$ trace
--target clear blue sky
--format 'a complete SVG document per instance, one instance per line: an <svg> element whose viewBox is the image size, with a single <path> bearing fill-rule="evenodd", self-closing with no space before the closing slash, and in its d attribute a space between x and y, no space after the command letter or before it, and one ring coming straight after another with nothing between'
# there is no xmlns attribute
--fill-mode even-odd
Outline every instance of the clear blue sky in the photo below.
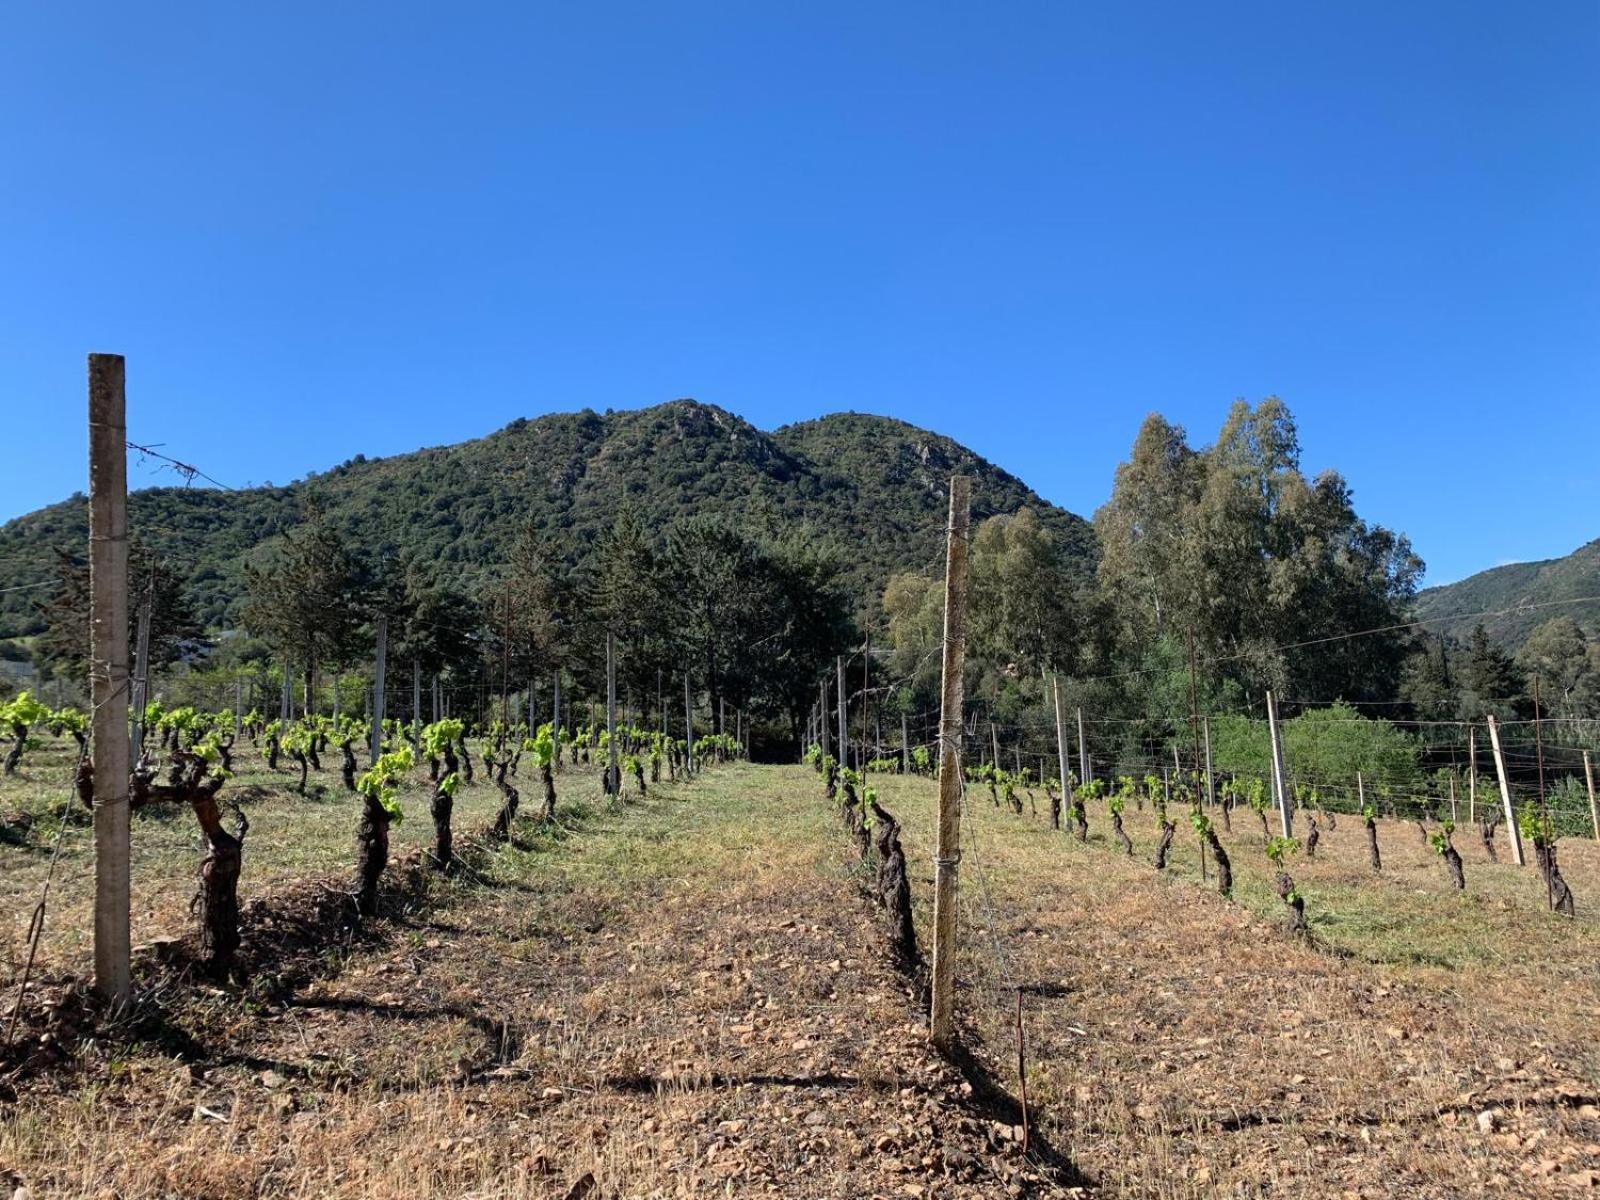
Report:
<svg viewBox="0 0 1600 1200"><path fill-rule="evenodd" d="M1504 560L1558 555L1600 534L1597 392L1600 357L1600 5L1582 3L754 4L30 4L9 6L0 43L0 520L84 487L84 353L108 350L129 356L130 431L232 484L286 480L345 459L464 439L546 410L640 406L688 395L735 410L764 428L842 408L887 413L951 434L1078 512L1093 512L1146 411L1159 409L1208 441L1234 396L1283 395L1300 418L1308 468L1342 469L1364 515L1410 533L1437 583Z"/></svg>

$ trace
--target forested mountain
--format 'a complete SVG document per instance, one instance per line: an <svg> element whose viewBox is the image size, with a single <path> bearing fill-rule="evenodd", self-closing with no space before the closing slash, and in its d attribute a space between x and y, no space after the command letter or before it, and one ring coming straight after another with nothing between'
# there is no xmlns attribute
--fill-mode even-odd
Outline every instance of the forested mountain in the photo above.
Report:
<svg viewBox="0 0 1600 1200"><path fill-rule="evenodd" d="M1559 559L1504 565L1480 572L1453 584L1426 589L1417 598L1418 616L1428 619L1430 631L1446 633L1464 639L1480 621L1489 634L1514 649L1522 646L1534 630L1554 616L1570 617L1592 638L1600 638L1600 599L1549 607L1554 602L1600 597L1600 538ZM1500 615L1478 617L1479 612Z"/></svg>
<svg viewBox="0 0 1600 1200"><path fill-rule="evenodd" d="M309 502L319 506L329 526L372 557L408 556L467 588L508 560L515 537L531 518L553 541L553 550L574 564L586 562L621 510L631 507L650 530L696 514L727 517L756 534L808 530L839 542L846 564L844 583L863 611L872 610L890 573L927 565L941 553L948 475L960 471L973 476L974 519L1032 507L1089 574L1095 538L1086 521L1044 502L1020 481L949 439L889 418L840 413L766 433L716 406L683 399L637 411L561 413L517 421L482 439L380 459L357 456L323 473L286 486L226 491L203 487L142 489L129 499L132 534L188 576L190 599L204 623L217 628L237 621L245 564L302 520ZM22 584L49 578L57 569L57 549L81 555L87 539L87 499L78 495L0 526L0 582ZM0 593L0 638L39 629L34 592Z"/></svg>

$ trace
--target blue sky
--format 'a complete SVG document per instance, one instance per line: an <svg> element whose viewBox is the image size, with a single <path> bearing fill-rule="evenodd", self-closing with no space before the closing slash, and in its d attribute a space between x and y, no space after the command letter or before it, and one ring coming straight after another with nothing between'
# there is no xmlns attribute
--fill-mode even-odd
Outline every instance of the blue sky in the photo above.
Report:
<svg viewBox="0 0 1600 1200"><path fill-rule="evenodd" d="M641 406L685 395L724 406L766 428L841 408L892 414L955 436L1076 512L1093 512L1146 411L1160 410L1208 441L1233 397L1284 396L1300 419L1307 468L1343 470L1366 517L1409 532L1438 583L1502 561L1558 555L1600 535L1595 419L1600 367L1600 6L1457 3L536 4L10 5L0 28L0 401L6 434L0 520L84 487L84 353L104 349L129 356L130 431L232 484L287 480L345 459L464 439L547 410Z"/></svg>

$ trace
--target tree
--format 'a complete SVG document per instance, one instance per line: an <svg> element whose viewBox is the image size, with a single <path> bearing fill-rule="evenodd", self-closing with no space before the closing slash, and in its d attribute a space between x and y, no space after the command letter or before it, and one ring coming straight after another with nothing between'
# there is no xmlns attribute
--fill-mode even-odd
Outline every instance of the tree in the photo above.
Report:
<svg viewBox="0 0 1600 1200"><path fill-rule="evenodd" d="M1525 687L1516 663L1506 651L1491 639L1485 627L1480 623L1474 627L1461 677L1462 685L1459 718L1479 721L1488 713L1502 720L1514 720L1520 715Z"/></svg>
<svg viewBox="0 0 1600 1200"><path fill-rule="evenodd" d="M1589 642L1581 627L1569 616L1559 616L1543 623L1533 631L1518 653L1517 662L1524 671L1540 680L1542 697L1552 715L1572 719L1600 716L1600 656Z"/></svg>
<svg viewBox="0 0 1600 1200"><path fill-rule="evenodd" d="M1253 408L1241 401L1234 405L1215 445L1197 453L1189 448L1182 430L1156 415L1146 418L1129 461L1118 468L1112 499L1094 518L1104 546L1098 577L1106 600L1117 608L1126 656L1136 658L1163 634L1194 641L1201 659L1215 662L1251 695L1271 686L1318 698L1389 699L1396 694L1408 644L1401 627L1423 566L1407 539L1357 516L1347 483L1331 470L1309 480L1300 472L1298 436L1288 407L1274 397ZM1362 631L1360 653L1350 653L1341 634Z"/></svg>
<svg viewBox="0 0 1600 1200"><path fill-rule="evenodd" d="M247 596L242 615L246 629L268 641L282 657L302 667L308 693L318 668L347 666L362 645L367 596L357 564L341 539L314 504L308 506L303 523L287 533L265 564L246 563L245 572Z"/></svg>
<svg viewBox="0 0 1600 1200"><path fill-rule="evenodd" d="M184 643L200 643L205 632L188 599L187 582L166 557L135 536L129 547L129 648L135 649L140 609L149 604L149 664L152 670L178 660ZM45 626L34 647L37 660L54 674L85 679L89 663L90 573L88 563L58 548L56 570L58 585L38 609Z"/></svg>

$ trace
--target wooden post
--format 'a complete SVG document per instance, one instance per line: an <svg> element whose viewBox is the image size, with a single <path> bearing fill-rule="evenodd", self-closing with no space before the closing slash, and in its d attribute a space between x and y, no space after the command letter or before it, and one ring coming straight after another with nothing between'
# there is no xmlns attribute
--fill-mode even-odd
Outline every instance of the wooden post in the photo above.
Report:
<svg viewBox="0 0 1600 1200"><path fill-rule="evenodd" d="M558 666L553 674L552 740L553 748L553 772L561 771L561 746L562 722L560 669Z"/></svg>
<svg viewBox="0 0 1600 1200"><path fill-rule="evenodd" d="M421 695L419 665L418 661L414 658L412 664L412 694L411 713L412 737L414 742L419 741L420 737L420 715Z"/></svg>
<svg viewBox="0 0 1600 1200"><path fill-rule="evenodd" d="M94 965L96 990L113 1006L126 1005L131 995L130 941L129 700L128 664L125 361L121 355L91 354L88 360L88 421L90 495L91 620L90 682L95 790L93 817L95 851Z"/></svg>
<svg viewBox="0 0 1600 1200"><path fill-rule="evenodd" d="M1600 806L1597 806L1595 779L1591 755L1589 751L1585 750L1583 756L1588 795L1591 811L1592 826L1595 839L1600 841Z"/></svg>
<svg viewBox="0 0 1600 1200"><path fill-rule="evenodd" d="M869 718L870 678L870 660L871 650L869 633L866 638L863 654L863 686L861 702L861 736L857 754L858 770L865 781L869 752L868 746L870 734Z"/></svg>
<svg viewBox="0 0 1600 1200"><path fill-rule="evenodd" d="M1458 795L1457 782L1453 771L1450 781L1450 792L1451 820L1452 824L1458 824Z"/></svg>
<svg viewBox="0 0 1600 1200"><path fill-rule="evenodd" d="M242 736L242 715L243 711L242 680L236 678L235 682L234 723L236 740Z"/></svg>
<svg viewBox="0 0 1600 1200"><path fill-rule="evenodd" d="M614 635L608 630L606 642L606 655L607 695L606 714L608 739L607 776L607 790L618 796L621 792L620 777L617 772L618 762L618 751L616 735L616 689Z"/></svg>
<svg viewBox="0 0 1600 1200"><path fill-rule="evenodd" d="M1292 808L1285 776L1282 750L1277 721L1275 700L1272 691L1267 691L1266 702L1272 758L1274 790L1280 813L1282 834L1285 838L1292 837Z"/></svg>
<svg viewBox="0 0 1600 1200"><path fill-rule="evenodd" d="M149 703L149 641L151 617L150 604L148 599L140 605L137 624L134 672L131 691L133 732L130 754L135 760L142 755L146 732L144 726L146 709Z"/></svg>
<svg viewBox="0 0 1600 1200"><path fill-rule="evenodd" d="M902 774L910 775L910 751L908 727L908 715L902 711L901 717Z"/></svg>
<svg viewBox="0 0 1600 1200"><path fill-rule="evenodd" d="M820 743L823 756L827 758L830 754L830 735L827 708L828 681L825 675L820 685L819 693L820 697L818 715L818 723L820 727Z"/></svg>
<svg viewBox="0 0 1600 1200"><path fill-rule="evenodd" d="M686 763L690 774L693 774L695 764L692 707L691 684L689 675L686 671L684 684Z"/></svg>
<svg viewBox="0 0 1600 1200"><path fill-rule="evenodd" d="M1079 782L1086 784L1091 780L1090 760L1087 754L1083 714L1080 706L1076 710L1079 751Z"/></svg>
<svg viewBox="0 0 1600 1200"><path fill-rule="evenodd" d="M1204 748L1206 780L1206 793L1208 806L1214 808L1216 804L1212 754L1211 729L1208 715L1203 720Z"/></svg>
<svg viewBox="0 0 1600 1200"><path fill-rule="evenodd" d="M1526 865L1520 834L1517 824L1506 771L1496 718L1491 713L1486 719L1502 799L1507 830L1515 864L1519 866Z"/></svg>
<svg viewBox="0 0 1600 1200"><path fill-rule="evenodd" d="M844 664L843 657L837 657L836 662L838 698L838 711L837 715L838 725L838 760L841 771L848 768L847 704Z"/></svg>
<svg viewBox="0 0 1600 1200"><path fill-rule="evenodd" d="M970 481L962 475L951 478L947 552L947 564L941 693L939 810L935 854L934 944L930 1019L934 1044L946 1052L954 1046L953 998L960 821L963 785L961 758L963 723L968 540L970 517Z"/></svg>
<svg viewBox="0 0 1600 1200"><path fill-rule="evenodd" d="M1071 800L1069 789L1070 761L1065 741L1064 718L1059 675L1052 675L1052 686L1060 778L1064 807L1070 808Z"/></svg>
<svg viewBox="0 0 1600 1200"><path fill-rule="evenodd" d="M1468 783L1469 805L1469 820L1475 827L1477 823L1476 808L1477 774L1476 767L1475 740L1475 726L1469 726L1469 741L1468 754L1469 768Z"/></svg>
<svg viewBox="0 0 1600 1200"><path fill-rule="evenodd" d="M370 736L369 753L371 764L375 765L381 754L385 712L387 637L387 617L378 617L376 626L375 669L373 695L373 710Z"/></svg>

